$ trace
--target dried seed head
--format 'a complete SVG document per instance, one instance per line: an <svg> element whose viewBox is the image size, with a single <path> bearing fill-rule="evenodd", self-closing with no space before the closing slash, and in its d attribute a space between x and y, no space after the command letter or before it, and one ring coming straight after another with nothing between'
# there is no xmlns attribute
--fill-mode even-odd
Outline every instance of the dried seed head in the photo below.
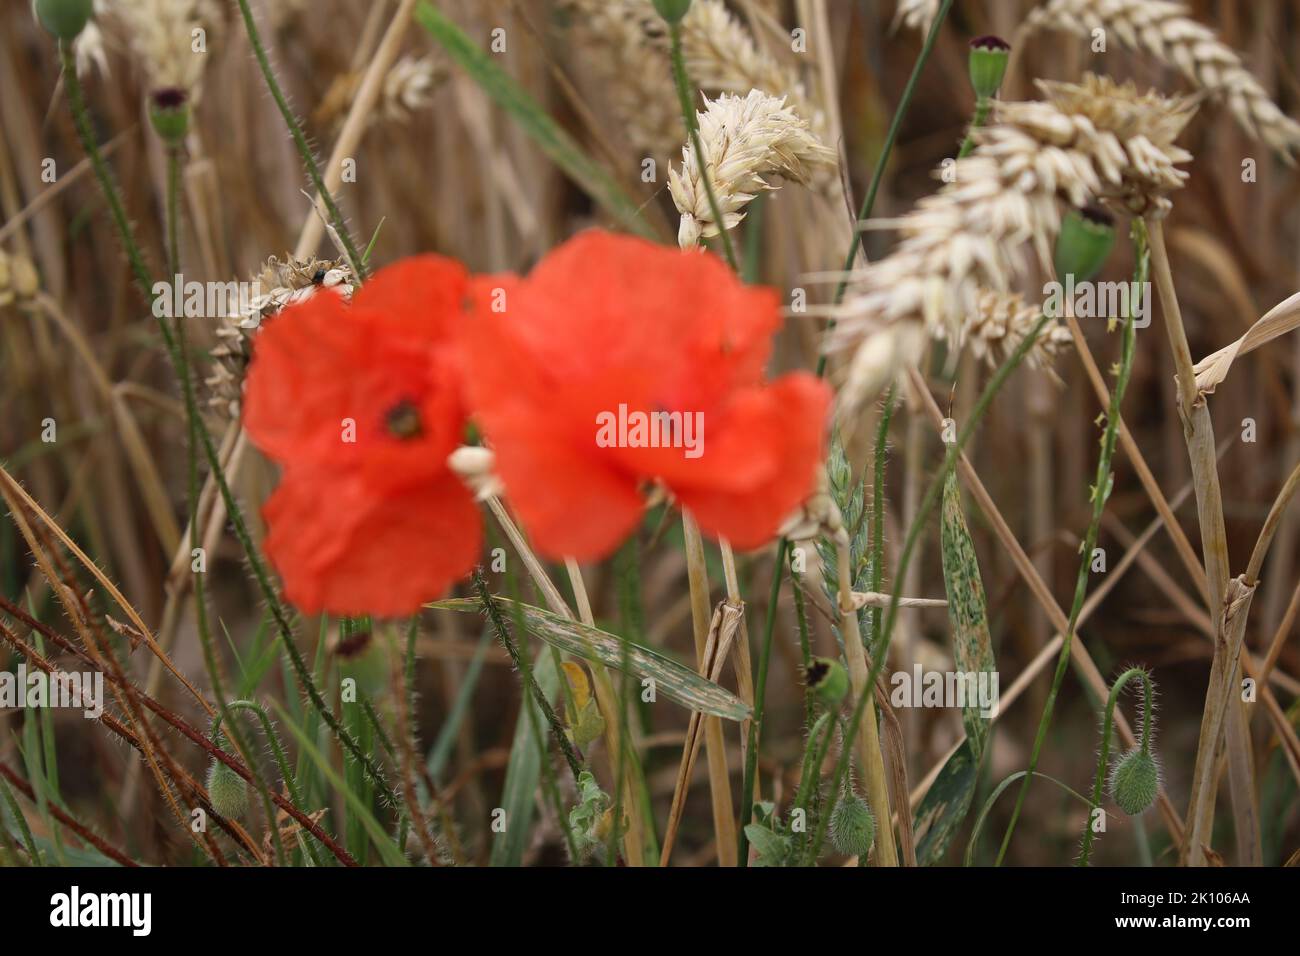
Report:
<svg viewBox="0 0 1300 956"><path fill-rule="evenodd" d="M29 301L35 296L39 288L39 276L35 267L28 257L20 253L10 255L0 249L0 306L5 306L16 301L22 303Z"/></svg>
<svg viewBox="0 0 1300 956"><path fill-rule="evenodd" d="M681 169L669 169L669 189L681 216L678 239L681 248L697 247L702 236L717 236L721 229L731 229L745 217L744 209L759 192L775 189L765 178L775 175L800 183L807 183L814 167L834 165L835 154L811 133L808 124L785 105L785 100L754 90L744 97L726 94L706 103L706 109L698 115L703 157L697 156L690 142L683 148ZM706 173L713 188L723 222L716 223L703 178Z"/></svg>
<svg viewBox="0 0 1300 956"><path fill-rule="evenodd" d="M958 162L954 179L896 223L902 238L894 253L858 271L850 294L834 315L839 321L828 345L829 351L853 350L840 393L840 414L848 414L874 398L904 366L917 362L927 337L942 327L951 339L960 342L985 290L1007 293L1025 267L1023 245L1030 243L1044 271L1051 268L1053 246L1060 228L1062 202L1077 208L1099 200L1134 215L1163 215L1171 206L1168 194L1181 187L1188 174L1177 166L1192 157L1172 142L1193 112L1193 102L1138 93L1134 87L1090 75L1078 84L1040 83L1047 100L993 104L994 125L975 131L976 149Z"/></svg>
<svg viewBox="0 0 1300 956"><path fill-rule="evenodd" d="M1115 802L1127 815L1134 816L1141 814L1155 802L1160 785L1160 769L1155 757L1148 751L1137 747L1127 753L1115 763L1110 779L1110 789Z"/></svg>
<svg viewBox="0 0 1300 956"><path fill-rule="evenodd" d="M1163 63L1176 67L1188 80L1213 97L1225 102L1242 128L1288 158L1300 149L1300 124L1283 113L1252 74L1245 68L1239 55L1220 40L1214 30L1192 18L1185 4L1168 0L1046 0L1033 9L1026 22L1027 27L1055 29L1089 38L1099 28L1118 38L1130 50L1147 53Z"/></svg>
<svg viewBox="0 0 1300 956"><path fill-rule="evenodd" d="M230 819L238 818L246 812L249 802L248 786L245 780L225 763L214 759L209 769L206 784L212 807L220 816Z"/></svg>
<svg viewBox="0 0 1300 956"><path fill-rule="evenodd" d="M344 262L315 259L298 260L288 257L283 260L271 256L253 280L260 292L246 307L222 318L215 331L219 341L210 353L214 361L205 382L210 391L209 404L234 418L238 417L243 382L251 356L252 340L261 324L272 319L284 307L324 291L350 298L353 286L352 272Z"/></svg>
<svg viewBox="0 0 1300 956"><path fill-rule="evenodd" d="M837 851L847 856L865 857L874 843L875 829L874 817L867 802L856 793L850 792L843 795L836 805L830 821L830 835L832 843Z"/></svg>

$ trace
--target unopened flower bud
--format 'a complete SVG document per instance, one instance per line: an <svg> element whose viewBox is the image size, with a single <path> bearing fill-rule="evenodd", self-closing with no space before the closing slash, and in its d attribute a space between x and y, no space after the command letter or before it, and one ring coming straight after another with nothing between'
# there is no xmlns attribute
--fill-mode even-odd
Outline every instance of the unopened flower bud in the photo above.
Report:
<svg viewBox="0 0 1300 956"><path fill-rule="evenodd" d="M1011 46L999 37L992 35L977 37L971 41L968 62L970 81L978 99L987 99L996 95L1006 73Z"/></svg>
<svg viewBox="0 0 1300 956"><path fill-rule="evenodd" d="M93 9L92 0L33 0L33 10L39 21L46 30L59 40L70 42L79 35L92 15Z"/></svg>
<svg viewBox="0 0 1300 956"><path fill-rule="evenodd" d="M1110 789L1117 805L1126 813L1132 816L1140 815L1154 803L1160 786L1160 773L1158 764L1150 752L1135 747L1116 762L1110 778Z"/></svg>
<svg viewBox="0 0 1300 956"><path fill-rule="evenodd" d="M1114 219L1106 211L1098 207L1088 207L1082 210L1071 211L1064 219L1055 247L1054 263L1058 280L1063 282L1072 274L1075 284L1089 281L1099 272L1111 250L1115 239Z"/></svg>
<svg viewBox="0 0 1300 956"><path fill-rule="evenodd" d="M832 843L838 852L848 856L865 856L870 850L874 842L875 830L874 817L866 801L855 793L846 793L837 803L830 820L830 835Z"/></svg>

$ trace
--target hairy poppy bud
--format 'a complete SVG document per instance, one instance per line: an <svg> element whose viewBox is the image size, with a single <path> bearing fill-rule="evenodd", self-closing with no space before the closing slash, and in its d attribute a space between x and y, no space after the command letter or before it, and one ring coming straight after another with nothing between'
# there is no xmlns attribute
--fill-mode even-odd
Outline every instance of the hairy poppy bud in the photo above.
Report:
<svg viewBox="0 0 1300 956"><path fill-rule="evenodd" d="M688 12L691 4L691 0L653 0L654 7L663 19L670 23L680 22Z"/></svg>
<svg viewBox="0 0 1300 956"><path fill-rule="evenodd" d="M241 817L250 804L247 782L225 763L214 759L209 769L206 783L210 800L213 808L220 816L231 819Z"/></svg>
<svg viewBox="0 0 1300 956"><path fill-rule="evenodd" d="M834 710L840 706L849 690L849 681L847 673L844 668L838 661L827 658L815 658L807 670L806 675L807 684L814 692L819 700L827 709Z"/></svg>
<svg viewBox="0 0 1300 956"><path fill-rule="evenodd" d="M84 28L93 11L92 0L33 0L33 11L44 28L59 40L70 41L76 38Z"/></svg>
<svg viewBox="0 0 1300 956"><path fill-rule="evenodd" d="M1155 758L1147 751L1135 747L1116 762L1110 778L1111 793L1117 804L1125 813L1134 816L1142 813L1155 802L1160 782L1160 771Z"/></svg>
<svg viewBox="0 0 1300 956"><path fill-rule="evenodd" d="M874 842L875 830L874 817L866 801L855 793L847 793L838 802L832 814L830 825L831 842L838 852L848 856L865 856L870 850Z"/></svg>
<svg viewBox="0 0 1300 956"><path fill-rule="evenodd" d="M1072 274L1075 283L1086 282L1092 279L1100 270L1110 252L1115 240L1114 220L1108 213L1098 207L1088 207L1082 210L1071 211L1064 220L1056 243L1054 261L1058 280L1063 282Z"/></svg>
<svg viewBox="0 0 1300 956"><path fill-rule="evenodd" d="M987 99L995 96L1003 80L1008 64L1011 46L999 37L992 35L987 35L971 40L968 61L968 68L971 83L978 99Z"/></svg>

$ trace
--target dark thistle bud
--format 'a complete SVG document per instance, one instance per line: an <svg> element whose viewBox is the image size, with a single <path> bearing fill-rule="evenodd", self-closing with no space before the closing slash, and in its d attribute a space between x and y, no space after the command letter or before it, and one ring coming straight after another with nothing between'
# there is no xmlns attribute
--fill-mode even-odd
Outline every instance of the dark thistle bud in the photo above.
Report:
<svg viewBox="0 0 1300 956"><path fill-rule="evenodd" d="M982 100L994 97L1001 85L1007 69L1011 46L999 37L992 35L977 37L971 41L968 62L970 81L978 99Z"/></svg>
<svg viewBox="0 0 1300 956"><path fill-rule="evenodd" d="M1115 233L1113 217L1100 207L1089 206L1081 210L1073 210L1065 218L1056 242L1054 262L1058 280L1065 281L1067 276L1072 275L1075 283L1090 281L1100 270L1114 245Z"/></svg>
<svg viewBox="0 0 1300 956"><path fill-rule="evenodd" d="M1160 770L1157 762L1150 752L1139 747L1128 752L1115 763L1110 780L1111 793L1117 805L1129 816L1139 815L1154 803L1160 786Z"/></svg>
<svg viewBox="0 0 1300 956"><path fill-rule="evenodd" d="M815 658L806 671L807 686L812 689L818 700L829 710L835 710L841 705L849 690L849 681L847 672L838 661L827 658Z"/></svg>
<svg viewBox="0 0 1300 956"><path fill-rule="evenodd" d="M169 146L179 146L183 141L188 131L190 115L189 97L185 90L177 87L170 87L154 91L149 98L149 117L156 134Z"/></svg>
<svg viewBox="0 0 1300 956"><path fill-rule="evenodd" d="M56 38L65 42L71 42L81 33L93 12L92 0L33 0L33 11L44 28Z"/></svg>
<svg viewBox="0 0 1300 956"><path fill-rule="evenodd" d="M875 830L874 817L866 801L854 792L845 794L837 803L831 817L830 828L831 841L836 850L844 855L863 857L869 852L874 842Z"/></svg>

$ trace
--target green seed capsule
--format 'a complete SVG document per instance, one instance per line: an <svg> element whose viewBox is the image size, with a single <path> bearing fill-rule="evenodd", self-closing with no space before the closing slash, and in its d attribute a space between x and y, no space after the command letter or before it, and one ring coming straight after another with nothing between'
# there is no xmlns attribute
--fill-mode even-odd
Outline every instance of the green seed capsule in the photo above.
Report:
<svg viewBox="0 0 1300 956"><path fill-rule="evenodd" d="M1158 764L1151 754L1136 747L1117 761L1112 772L1110 782L1111 793L1117 804L1125 813L1134 816L1142 813L1154 803L1159 789L1160 775Z"/></svg>
<svg viewBox="0 0 1300 956"><path fill-rule="evenodd" d="M93 12L93 0L33 0L33 10L39 21L46 30L58 39L70 42L81 33Z"/></svg>
<svg viewBox="0 0 1300 956"><path fill-rule="evenodd" d="M210 800L214 810L223 817L233 819L242 816L248 807L249 801L248 786L244 779L223 762L214 760L209 769L206 782Z"/></svg>
<svg viewBox="0 0 1300 956"><path fill-rule="evenodd" d="M832 814L830 825L831 842L838 852L848 856L865 856L870 850L874 842L875 830L875 823L873 815L866 801L855 793L844 794L838 802Z"/></svg>
<svg viewBox="0 0 1300 956"><path fill-rule="evenodd" d="M829 710L835 710L842 704L849 690L849 680L847 672L838 661L827 658L814 658L805 675L807 683L819 701Z"/></svg>
<svg viewBox="0 0 1300 956"><path fill-rule="evenodd" d="M978 99L987 99L996 95L1005 75L1011 49L1010 45L999 37L991 35L976 38L971 41L968 62L970 81Z"/></svg>
<svg viewBox="0 0 1300 956"><path fill-rule="evenodd" d="M149 118L156 133L168 146L178 146L183 142L189 128L190 110L187 93L181 88L165 88L153 92L149 98Z"/></svg>
<svg viewBox="0 0 1300 956"><path fill-rule="evenodd" d="M680 22L688 12L691 5L691 0L653 0L653 4L656 10L663 19L670 23Z"/></svg>
<svg viewBox="0 0 1300 956"><path fill-rule="evenodd" d="M1100 270L1110 252L1115 240L1114 220L1106 211L1097 207L1089 207L1082 210L1071 211L1064 220L1056 243L1054 261L1058 281L1064 283L1071 274L1075 283L1086 282L1092 279Z"/></svg>

